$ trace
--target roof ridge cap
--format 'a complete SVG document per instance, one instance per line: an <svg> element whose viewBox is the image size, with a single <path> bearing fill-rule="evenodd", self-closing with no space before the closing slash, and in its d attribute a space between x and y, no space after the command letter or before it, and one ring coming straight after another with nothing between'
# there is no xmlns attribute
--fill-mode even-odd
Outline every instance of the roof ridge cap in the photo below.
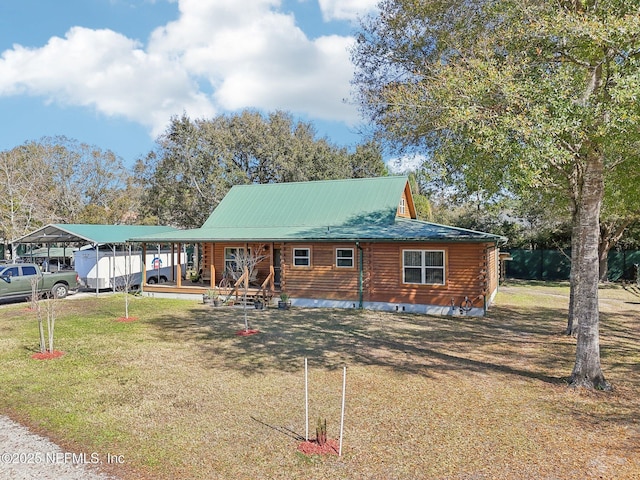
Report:
<svg viewBox="0 0 640 480"><path fill-rule="evenodd" d="M368 181L386 179L408 179L408 176L404 175L382 175L384 176L351 178L329 179L309 180L305 180L286 182L253 183L239 184L233 185L232 188L244 187L269 186L277 186L288 185L305 184L314 183L312 184L327 183L349 182L360 181Z"/></svg>

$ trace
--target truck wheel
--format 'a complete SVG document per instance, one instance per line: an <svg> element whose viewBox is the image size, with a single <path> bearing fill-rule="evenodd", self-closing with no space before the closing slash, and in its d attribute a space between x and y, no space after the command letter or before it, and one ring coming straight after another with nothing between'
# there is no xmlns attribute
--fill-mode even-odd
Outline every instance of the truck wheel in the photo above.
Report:
<svg viewBox="0 0 640 480"><path fill-rule="evenodd" d="M61 299L66 297L68 293L68 288L65 284L61 283L59 283L54 285L51 291L51 293L54 298Z"/></svg>

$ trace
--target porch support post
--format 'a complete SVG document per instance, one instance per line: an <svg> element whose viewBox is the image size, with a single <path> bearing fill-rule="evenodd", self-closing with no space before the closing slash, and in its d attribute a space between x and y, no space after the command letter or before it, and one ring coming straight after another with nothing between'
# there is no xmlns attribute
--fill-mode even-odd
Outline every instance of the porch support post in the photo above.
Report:
<svg viewBox="0 0 640 480"><path fill-rule="evenodd" d="M96 296L100 295L99 294L99 244L95 242L94 247L96 251Z"/></svg>
<svg viewBox="0 0 640 480"><path fill-rule="evenodd" d="M359 309L363 309L363 299L364 295L363 288L364 273L363 268L364 268L363 263L363 250L360 244L360 242L356 242L356 246L358 250L359 254L359 261L358 259L359 267L358 266L359 274L358 278L359 302Z"/></svg>
<svg viewBox="0 0 640 480"><path fill-rule="evenodd" d="M141 262L141 277L140 284L141 292L145 291L144 290L144 285L146 285L147 276L146 257L146 248L147 244L146 243L142 243Z"/></svg>
<svg viewBox="0 0 640 480"><path fill-rule="evenodd" d="M215 288L216 284L215 277L215 243L211 243L211 255L210 257L211 259L209 267L210 269L210 286L211 288Z"/></svg>
<svg viewBox="0 0 640 480"><path fill-rule="evenodd" d="M282 292L286 291L286 243L282 242L280 245L280 290Z"/></svg>
<svg viewBox="0 0 640 480"><path fill-rule="evenodd" d="M117 252L116 247L117 249L116 244L112 244L112 263L113 261L112 267L113 267L111 272L112 276L111 280L112 282L112 289L115 294L116 290L116 256Z"/></svg>
<svg viewBox="0 0 640 480"><path fill-rule="evenodd" d="M274 266L274 253L275 245L272 241L269 246L270 250L269 261L270 267L270 271L272 271Z"/></svg>
<svg viewBox="0 0 640 480"><path fill-rule="evenodd" d="M157 248L157 257L158 261L154 263L153 267L157 270L156 273L156 281L158 285L160 282L160 278L161 258L161 245L162 244L158 243Z"/></svg>
<svg viewBox="0 0 640 480"><path fill-rule="evenodd" d="M170 281L173 282L176 280L175 277L175 243L171 242L170 253L170 261L169 263L171 267Z"/></svg>
<svg viewBox="0 0 640 480"><path fill-rule="evenodd" d="M181 264L182 244L178 242L177 247L177 255L176 276L177 276L176 280L176 284L178 288L182 288L182 271Z"/></svg>

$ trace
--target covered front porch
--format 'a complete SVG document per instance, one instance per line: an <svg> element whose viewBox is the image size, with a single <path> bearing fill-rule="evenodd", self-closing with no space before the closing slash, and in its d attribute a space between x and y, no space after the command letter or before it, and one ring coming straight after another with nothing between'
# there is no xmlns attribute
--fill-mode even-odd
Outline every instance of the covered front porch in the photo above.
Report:
<svg viewBox="0 0 640 480"><path fill-rule="evenodd" d="M260 300L267 304L277 295L281 293L280 249L274 244L225 244L205 243L197 244L193 254L198 261L187 261L185 244L171 243L171 250L176 253L170 257L176 259L171 269L172 276L163 281L145 281L141 287L143 294L151 296L204 298L202 296L215 297L226 303L239 303L245 301L251 303ZM145 253L147 246L143 244L143 259L147 258ZM153 266L144 265L142 270L151 270ZM149 279L158 278L150 275Z"/></svg>

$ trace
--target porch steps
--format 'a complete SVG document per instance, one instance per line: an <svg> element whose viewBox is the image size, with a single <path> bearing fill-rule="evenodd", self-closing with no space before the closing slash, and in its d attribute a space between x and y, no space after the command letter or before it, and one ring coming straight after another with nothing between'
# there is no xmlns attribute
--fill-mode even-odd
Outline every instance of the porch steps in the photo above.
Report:
<svg viewBox="0 0 640 480"><path fill-rule="evenodd" d="M233 301L234 305L238 305L242 306L244 305L253 307L258 299L263 301L265 304L269 302L270 298L266 298L261 294L256 293L252 292L247 293L245 302L244 294L239 293L236 298L234 291L229 293L221 293L220 298L224 301Z"/></svg>

